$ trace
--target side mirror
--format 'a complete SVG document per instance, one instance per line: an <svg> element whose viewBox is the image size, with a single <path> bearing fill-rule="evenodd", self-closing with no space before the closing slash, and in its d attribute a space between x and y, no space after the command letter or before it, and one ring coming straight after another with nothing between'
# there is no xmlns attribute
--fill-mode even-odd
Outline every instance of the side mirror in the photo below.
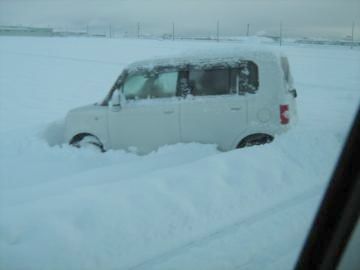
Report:
<svg viewBox="0 0 360 270"><path fill-rule="evenodd" d="M120 111L122 106L122 102L121 102L123 98L122 93L121 94L120 90L116 89L113 93L113 94L109 103L109 108L113 111Z"/></svg>

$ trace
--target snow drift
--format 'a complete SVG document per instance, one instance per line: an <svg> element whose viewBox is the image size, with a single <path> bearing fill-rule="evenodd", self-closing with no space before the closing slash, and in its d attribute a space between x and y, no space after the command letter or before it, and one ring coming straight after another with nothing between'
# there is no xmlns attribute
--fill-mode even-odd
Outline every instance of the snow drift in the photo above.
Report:
<svg viewBox="0 0 360 270"><path fill-rule="evenodd" d="M268 145L254 147L223 153L217 151L215 145L181 144L166 146L145 156L140 156L123 151L109 151L104 154L72 148L61 143L62 120L66 112L73 107L101 100L126 64L149 55L163 57L175 52L185 52L191 48L220 47L226 51L234 44L188 41L112 40L83 38L8 38L1 38L0 49L0 269L220 269L286 269L292 266L301 246L359 103L360 67L360 51L337 47L286 47L299 95L298 102L299 122L297 126Z"/></svg>

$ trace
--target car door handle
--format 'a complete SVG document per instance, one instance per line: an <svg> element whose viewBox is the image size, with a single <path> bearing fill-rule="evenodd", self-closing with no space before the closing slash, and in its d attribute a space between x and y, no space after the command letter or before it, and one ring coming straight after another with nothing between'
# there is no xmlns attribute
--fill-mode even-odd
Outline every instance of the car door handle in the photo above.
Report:
<svg viewBox="0 0 360 270"><path fill-rule="evenodd" d="M166 114L170 114L174 113L174 110L167 110L162 113Z"/></svg>
<svg viewBox="0 0 360 270"><path fill-rule="evenodd" d="M230 110L233 111L240 111L241 109L241 107L231 107Z"/></svg>

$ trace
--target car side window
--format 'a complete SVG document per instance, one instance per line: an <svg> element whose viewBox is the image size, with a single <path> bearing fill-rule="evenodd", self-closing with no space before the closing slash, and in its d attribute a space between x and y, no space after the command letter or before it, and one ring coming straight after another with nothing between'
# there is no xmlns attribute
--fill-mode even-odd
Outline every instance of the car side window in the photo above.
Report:
<svg viewBox="0 0 360 270"><path fill-rule="evenodd" d="M165 72L165 73L146 75L148 74L138 74L128 77L123 86L123 90L125 97L129 100L133 99L138 100L136 99L156 98L171 97L176 95L176 88L178 73L176 72Z"/></svg>
<svg viewBox="0 0 360 270"><path fill-rule="evenodd" d="M159 74L156 80L154 80L151 91L151 97L153 98L172 97L176 95L176 91L178 76L178 72L165 72L167 73L163 73Z"/></svg>
<svg viewBox="0 0 360 270"><path fill-rule="evenodd" d="M231 90L236 89L236 92L240 94L251 93L255 93L258 88L259 84L258 73L258 69L257 65L253 62L249 61L247 62L241 63L239 67L231 69Z"/></svg>
<svg viewBox="0 0 360 270"><path fill-rule="evenodd" d="M139 74L141 75L135 75L128 77L124 84L123 89L124 94L127 100L128 99L139 99L146 98L145 88L146 82L147 80L143 74Z"/></svg>
<svg viewBox="0 0 360 270"><path fill-rule="evenodd" d="M208 70L189 70L189 84L193 95L197 96L214 95L224 95L229 94L230 85L229 70L227 69L212 69Z"/></svg>
<svg viewBox="0 0 360 270"><path fill-rule="evenodd" d="M250 93L255 93L259 86L258 73L258 69L256 64L250 61L246 61L241 63L235 67L219 69L207 69L205 70L197 69L189 71L188 80L189 87L191 88L191 93L196 96L217 95L239 94Z"/></svg>

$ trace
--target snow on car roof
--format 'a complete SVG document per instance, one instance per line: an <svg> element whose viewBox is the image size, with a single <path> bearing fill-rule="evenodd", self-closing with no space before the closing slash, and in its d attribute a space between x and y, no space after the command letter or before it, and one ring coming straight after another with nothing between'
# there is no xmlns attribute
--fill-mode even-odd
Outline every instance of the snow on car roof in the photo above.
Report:
<svg viewBox="0 0 360 270"><path fill-rule="evenodd" d="M253 48L245 47L238 47L225 50L224 49L218 50L217 49L186 52L181 55L177 54L165 57L155 57L145 60L135 62L127 66L126 70L130 72L135 72L139 70L149 70L158 67L178 67L186 65L201 66L207 65L236 64L242 61L253 61L257 62L262 61L277 61L281 55L283 55L281 51L273 48L261 48L257 47Z"/></svg>

